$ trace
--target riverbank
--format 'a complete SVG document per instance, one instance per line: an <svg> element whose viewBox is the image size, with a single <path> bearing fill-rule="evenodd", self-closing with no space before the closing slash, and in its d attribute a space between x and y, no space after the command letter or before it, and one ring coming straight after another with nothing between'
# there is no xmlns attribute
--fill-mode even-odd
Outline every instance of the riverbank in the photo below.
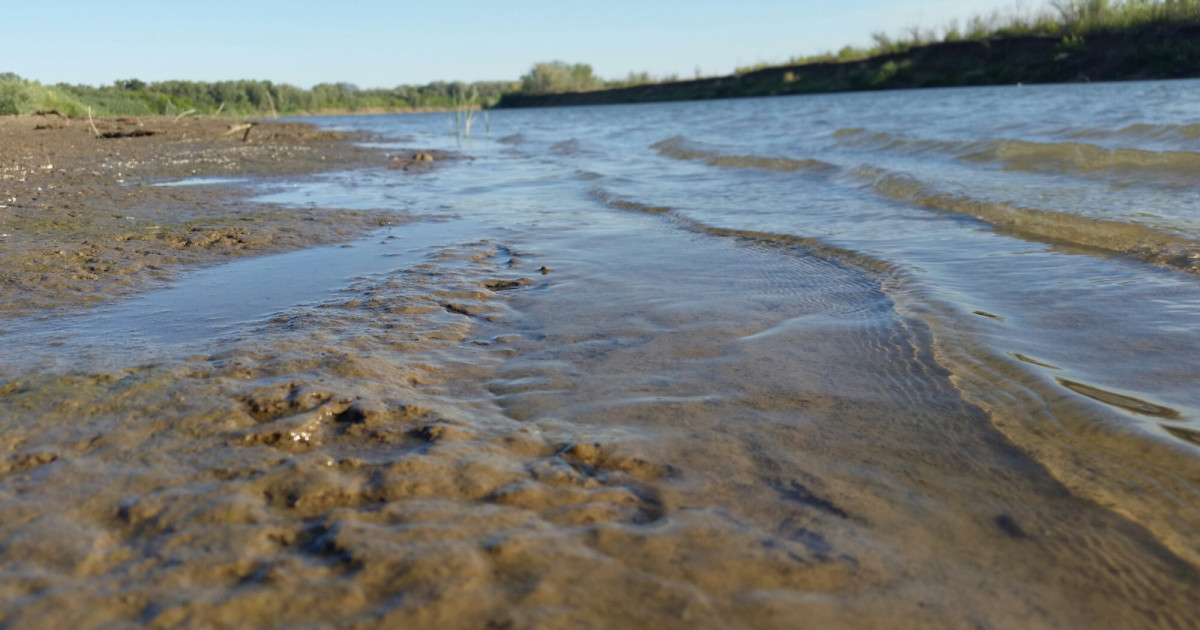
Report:
<svg viewBox="0 0 1200 630"><path fill-rule="evenodd" d="M234 227L260 210L310 217L318 236L344 226L323 216L341 212L405 223L322 247L232 260L262 250L197 249L212 265L162 264L180 273L164 288L26 318L0 313L0 627L688 628L1051 627L1183 628L1197 626L1196 408L1194 357L1200 355L1196 277L1111 251L989 225L965 214L970 205L1058 212L1060 219L1137 220L1192 234L1190 162L1071 162L1081 138L1118 143L1124 157L1191 145L1189 113L1166 105L1195 102L1200 82L961 90L952 100L935 91L644 106L635 125L624 107L500 112L473 142L445 133L445 115L363 117L312 121L328 129L365 129L387 155L353 147L358 135L278 139L276 155L252 153L265 124L234 140L223 122L189 128L107 139L68 127L80 161L48 156L81 186L52 204L87 207L83 225L114 223L196 215ZM204 170L182 160L234 158L243 175ZM32 129L17 155L27 167L44 158ZM418 137L439 169L431 174L406 139ZM323 173L326 151L347 150L342 169ZM161 140L164 154L134 154L138 140ZM87 188L86 167L112 179ZM139 184L153 197L117 198Z"/></svg>
<svg viewBox="0 0 1200 630"><path fill-rule="evenodd" d="M144 117L89 120L50 115L0 117L0 314L10 315L42 311L56 306L93 302L128 293L174 276L182 268L240 257L343 241L398 219L395 214L334 208L285 210L267 203L247 203L249 179L268 182L340 169L384 168L389 162L384 152L352 144L353 137L294 122L262 121L248 122L199 118ZM199 185L172 185L193 181Z"/></svg>
<svg viewBox="0 0 1200 630"><path fill-rule="evenodd" d="M512 93L502 96L498 108L567 106L670 101L915 88L1188 78L1200 76L1200 23L1130 29L1073 38L1039 35L937 43L912 48L907 51L852 61L777 66L730 76L634 86L619 89L539 95Z"/></svg>

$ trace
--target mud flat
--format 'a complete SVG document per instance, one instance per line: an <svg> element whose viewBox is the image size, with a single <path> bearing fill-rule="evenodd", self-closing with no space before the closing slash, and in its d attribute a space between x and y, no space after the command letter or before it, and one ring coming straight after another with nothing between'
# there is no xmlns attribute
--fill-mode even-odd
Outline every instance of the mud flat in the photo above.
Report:
<svg viewBox="0 0 1200 630"><path fill-rule="evenodd" d="M173 276L182 266L210 264L230 258L347 240L370 229L403 219L376 212L282 210L267 204L249 204L237 177L253 176L262 179L302 176L334 169L382 167L387 159L380 152L356 146L341 135L298 123L262 121L247 130L225 120L181 118L96 119L94 132L88 120L49 115L0 117L0 314L27 313L60 305L99 301ZM196 185L158 185L194 181Z"/></svg>

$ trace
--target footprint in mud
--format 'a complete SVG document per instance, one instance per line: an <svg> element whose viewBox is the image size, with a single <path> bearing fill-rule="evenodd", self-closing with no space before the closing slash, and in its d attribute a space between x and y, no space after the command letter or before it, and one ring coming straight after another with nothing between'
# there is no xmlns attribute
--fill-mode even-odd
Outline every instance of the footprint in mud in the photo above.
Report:
<svg viewBox="0 0 1200 630"><path fill-rule="evenodd" d="M1027 535L1024 530L1020 527L1012 516L1007 514L1000 514L995 517L994 521L997 526L1002 530L1004 534L1013 539L1025 539Z"/></svg>
<svg viewBox="0 0 1200 630"><path fill-rule="evenodd" d="M50 452L38 451L37 452L21 453L14 455L6 461L0 463L0 474L15 473L25 473L44 465L59 460L59 455Z"/></svg>
<svg viewBox="0 0 1200 630"><path fill-rule="evenodd" d="M584 474L592 476L615 475L626 475L638 481L647 482L678 474L678 470L669 465L652 462L642 456L625 453L615 446L606 446L598 442L572 444L564 447L556 455Z"/></svg>
<svg viewBox="0 0 1200 630"><path fill-rule="evenodd" d="M331 392L322 390L305 383L286 383L259 388L242 397L242 401L250 415L260 422L269 422L285 417L312 410L330 400L334 396Z"/></svg>
<svg viewBox="0 0 1200 630"><path fill-rule="evenodd" d="M405 436L413 434L412 424L428 420L433 414L430 410L415 405L335 395L329 391L307 383L286 383L259 388L240 398L246 412L257 424L237 433L237 443L243 446L264 445L291 452L300 452L344 436L357 440L362 439L392 443L407 441Z"/></svg>
<svg viewBox="0 0 1200 630"><path fill-rule="evenodd" d="M251 425L235 433L235 444L245 447L266 446L304 459L286 460L274 469L259 472L263 499L272 507L315 516L336 508L369 509L373 506L433 497L527 510L550 524L578 526L609 522L650 523L663 517L663 507L648 484L677 473L671 466L653 461L630 446L596 441L557 443L521 424L491 425L445 417L419 406L344 396L318 383L291 381L257 388L236 398ZM362 459L325 457L320 454L351 451L363 454Z"/></svg>
<svg viewBox="0 0 1200 630"><path fill-rule="evenodd" d="M483 304L460 302L446 302L441 305L449 313L461 315L473 318L479 317L487 313L486 308Z"/></svg>
<svg viewBox="0 0 1200 630"><path fill-rule="evenodd" d="M846 512L827 499L818 497L807 487L793 478L786 483L781 479L776 479L769 482L769 485L785 499L797 502L842 519L850 518Z"/></svg>
<svg viewBox="0 0 1200 630"><path fill-rule="evenodd" d="M524 466L529 478L499 489L488 499L499 504L520 506L538 511L546 520L561 525L588 525L605 522L651 523L664 517L664 508L649 483L678 473L672 466L653 462L635 453L624 453L619 445L604 445L598 442L562 444L545 456L527 460Z"/></svg>

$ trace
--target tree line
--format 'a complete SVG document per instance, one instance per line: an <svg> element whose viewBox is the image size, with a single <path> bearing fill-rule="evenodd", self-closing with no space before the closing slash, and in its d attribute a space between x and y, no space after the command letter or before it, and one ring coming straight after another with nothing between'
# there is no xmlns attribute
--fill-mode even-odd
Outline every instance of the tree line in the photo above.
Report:
<svg viewBox="0 0 1200 630"><path fill-rule="evenodd" d="M326 112L380 111L402 111L492 106L505 93L515 88L513 81L484 81L471 83L437 81L421 86L402 85L392 88L363 89L349 83L322 83L306 89L283 83L255 80L221 81L216 82L178 81L145 82L137 79L124 79L102 86L60 84L46 85L8 73L0 73L0 114L29 114L41 110L56 109L67 115L85 115L89 106L96 115L134 116L141 115L171 115L191 111L203 115L225 114L235 116L312 114Z"/></svg>

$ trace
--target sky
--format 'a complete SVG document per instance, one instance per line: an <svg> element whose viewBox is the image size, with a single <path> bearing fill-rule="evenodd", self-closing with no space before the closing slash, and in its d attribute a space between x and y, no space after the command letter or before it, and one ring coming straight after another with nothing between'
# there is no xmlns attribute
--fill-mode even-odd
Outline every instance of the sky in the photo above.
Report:
<svg viewBox="0 0 1200 630"><path fill-rule="evenodd" d="M260 79L307 88L321 82L348 82L364 88L421 85L434 81L516 80L537 62L558 60L591 64L596 74L609 80L644 71L656 77L730 74L737 67L765 62L782 63L792 57L870 44L872 32L883 31L894 36L910 26L935 27L995 10L1030 10L1041 5L1035 0L856 0L827 1L811 0L504 0L408 1L206 0L198 3L173 0L0 0L0 22L4 26L0 49L0 70L45 83L104 85L120 79L212 81L234 79Z"/></svg>

